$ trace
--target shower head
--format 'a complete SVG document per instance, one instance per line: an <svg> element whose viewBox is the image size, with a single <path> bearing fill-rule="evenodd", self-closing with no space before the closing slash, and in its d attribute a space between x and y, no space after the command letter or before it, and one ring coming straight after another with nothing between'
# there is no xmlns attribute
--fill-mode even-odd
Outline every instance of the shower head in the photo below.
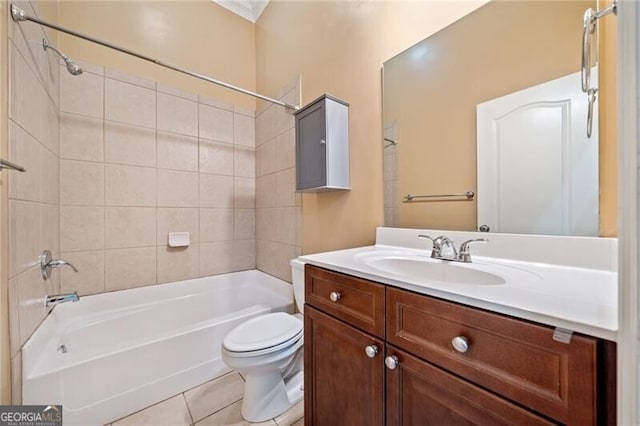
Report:
<svg viewBox="0 0 640 426"><path fill-rule="evenodd" d="M63 60L69 73L73 75L79 75L83 73L82 69L79 65L74 62L67 56L49 44L46 39L42 40L43 49L45 50L50 49L59 55Z"/></svg>

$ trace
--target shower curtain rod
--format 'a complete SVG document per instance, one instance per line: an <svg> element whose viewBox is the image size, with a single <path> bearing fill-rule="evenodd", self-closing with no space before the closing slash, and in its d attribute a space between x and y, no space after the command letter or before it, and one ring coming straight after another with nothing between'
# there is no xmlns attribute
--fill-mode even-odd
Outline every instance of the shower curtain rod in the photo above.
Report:
<svg viewBox="0 0 640 426"><path fill-rule="evenodd" d="M299 109L299 107L241 88L219 80L194 72L173 65L112 44L87 35L82 34L59 26L29 15L23 10L11 3L11 14L12 18L15 22L30 21L55 30L101 45L106 47L138 58L172 70L230 89L284 107L288 112L293 112Z"/></svg>

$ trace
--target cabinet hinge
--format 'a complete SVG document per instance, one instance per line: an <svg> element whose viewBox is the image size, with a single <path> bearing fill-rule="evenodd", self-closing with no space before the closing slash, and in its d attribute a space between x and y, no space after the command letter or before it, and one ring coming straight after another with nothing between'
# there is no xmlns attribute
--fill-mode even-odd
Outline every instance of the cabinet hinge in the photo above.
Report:
<svg viewBox="0 0 640 426"><path fill-rule="evenodd" d="M572 336L573 332L574 331L557 327L556 327L553 334L553 340L563 343L568 344L570 343Z"/></svg>

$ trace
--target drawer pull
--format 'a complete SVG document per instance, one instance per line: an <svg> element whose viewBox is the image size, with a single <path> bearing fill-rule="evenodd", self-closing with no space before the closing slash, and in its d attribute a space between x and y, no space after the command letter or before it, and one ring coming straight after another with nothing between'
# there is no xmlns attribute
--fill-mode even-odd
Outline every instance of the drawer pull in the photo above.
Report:
<svg viewBox="0 0 640 426"><path fill-rule="evenodd" d="M385 363L388 369L392 370L396 369L399 364L399 360L397 356L393 355L385 358Z"/></svg>
<svg viewBox="0 0 640 426"><path fill-rule="evenodd" d="M468 339L466 337L462 336L458 336L454 338L453 338L451 342L455 350L461 353L464 353L468 351L469 347Z"/></svg>
<svg viewBox="0 0 640 426"><path fill-rule="evenodd" d="M329 297L332 302L336 302L340 300L341 298L341 293L339 292L335 292L335 291L330 293Z"/></svg>
<svg viewBox="0 0 640 426"><path fill-rule="evenodd" d="M377 355L378 351L378 347L375 345L369 345L365 347L365 351L366 355L370 358L374 358Z"/></svg>

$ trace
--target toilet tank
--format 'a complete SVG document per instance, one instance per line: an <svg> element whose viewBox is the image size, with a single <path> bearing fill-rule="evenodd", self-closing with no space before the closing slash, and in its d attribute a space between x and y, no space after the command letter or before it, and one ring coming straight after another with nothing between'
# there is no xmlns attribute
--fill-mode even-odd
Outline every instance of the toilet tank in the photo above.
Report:
<svg viewBox="0 0 640 426"><path fill-rule="evenodd" d="M297 259L292 259L290 262L292 274L292 281L295 301L299 312L302 313L304 304L304 267L305 263L300 261Z"/></svg>

